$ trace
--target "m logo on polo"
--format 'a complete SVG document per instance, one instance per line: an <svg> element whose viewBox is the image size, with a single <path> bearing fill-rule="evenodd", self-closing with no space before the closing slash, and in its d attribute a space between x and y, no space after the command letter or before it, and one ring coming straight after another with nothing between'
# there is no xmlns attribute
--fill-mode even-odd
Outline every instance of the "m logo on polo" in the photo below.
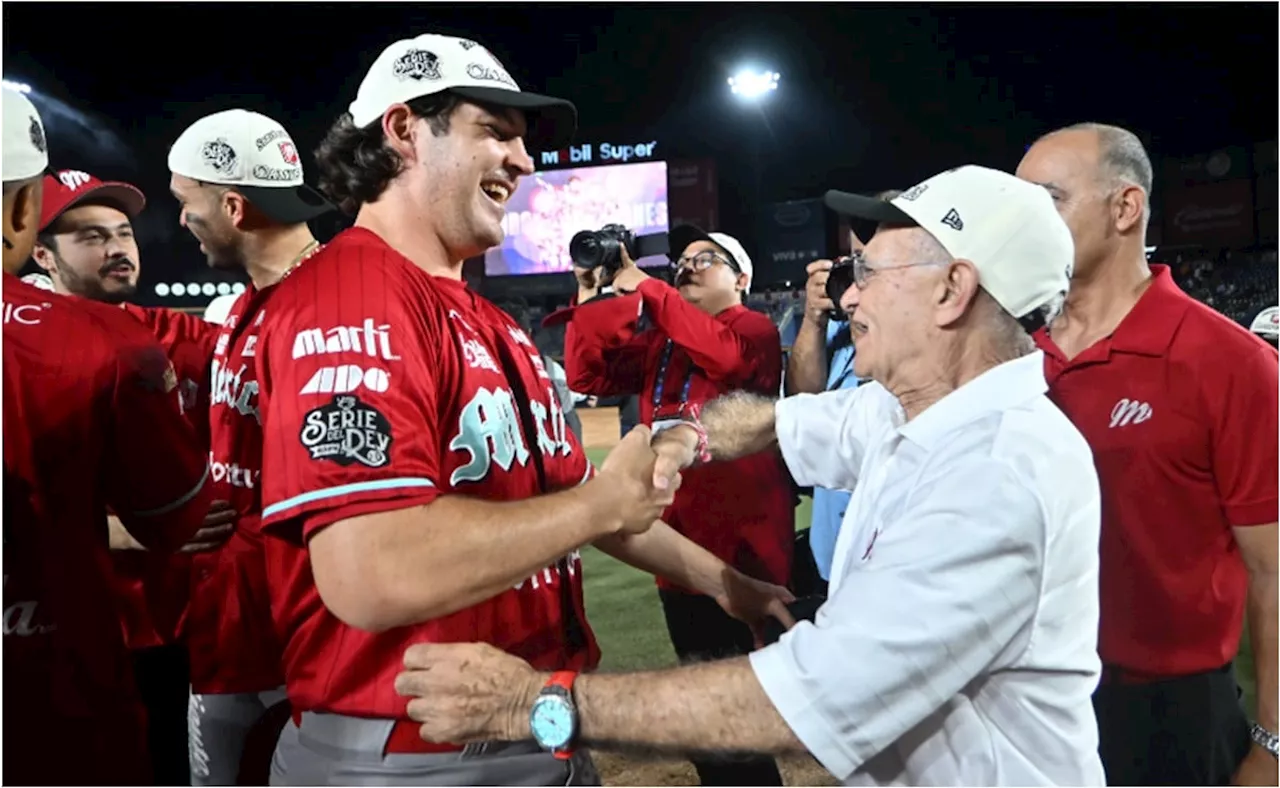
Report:
<svg viewBox="0 0 1280 788"><path fill-rule="evenodd" d="M411 49L395 61L393 68L393 73L398 79L431 80L437 80L441 79L438 56L428 50Z"/></svg>
<svg viewBox="0 0 1280 788"><path fill-rule="evenodd" d="M359 464L373 469L389 465L389 452L393 439L390 422L381 412L363 402L356 396L343 395L335 397L327 404L306 413L299 435L300 442L308 451L312 460L327 460L344 467Z"/></svg>
<svg viewBox="0 0 1280 788"><path fill-rule="evenodd" d="M1132 424L1138 424L1149 420L1153 414L1153 410L1148 403L1125 398L1118 401L1112 410L1109 428L1123 427Z"/></svg>
<svg viewBox="0 0 1280 788"><path fill-rule="evenodd" d="M507 472L516 463L526 465L531 455L521 433L513 397L510 391L500 388L492 391L481 387L463 409L459 417L458 433L448 445L451 450L468 452L470 460L451 474L450 484L455 486L462 482L484 480L494 463Z"/></svg>

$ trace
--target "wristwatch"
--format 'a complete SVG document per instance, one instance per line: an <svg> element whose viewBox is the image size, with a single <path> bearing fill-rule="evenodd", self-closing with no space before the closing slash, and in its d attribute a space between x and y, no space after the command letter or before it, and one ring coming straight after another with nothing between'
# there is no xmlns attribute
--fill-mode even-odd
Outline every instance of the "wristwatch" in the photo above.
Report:
<svg viewBox="0 0 1280 788"><path fill-rule="evenodd" d="M578 674L574 671L561 671L553 674L540 692L530 711L530 727L533 736L538 745L549 751L558 759L567 760L573 756L572 744L577 735L578 715L572 692L574 682Z"/></svg>
<svg viewBox="0 0 1280 788"><path fill-rule="evenodd" d="M1274 757L1280 758L1280 740L1277 735L1269 731L1259 724L1254 723L1251 728L1251 735L1252 741L1266 750Z"/></svg>

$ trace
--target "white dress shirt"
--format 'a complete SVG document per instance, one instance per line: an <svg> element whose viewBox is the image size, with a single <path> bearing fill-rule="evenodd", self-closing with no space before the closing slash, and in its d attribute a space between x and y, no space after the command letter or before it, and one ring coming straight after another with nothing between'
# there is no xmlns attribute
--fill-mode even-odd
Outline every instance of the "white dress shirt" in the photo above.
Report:
<svg viewBox="0 0 1280 788"><path fill-rule="evenodd" d="M783 455L797 483L853 492L837 539L828 599L812 624L803 621L777 643L750 655L754 671L774 705L809 751L835 776L850 785L1104 785L1091 695L1097 684L1099 488L1090 450L1080 433L1046 397L1042 352L994 367L907 422L897 400L880 385L783 399L776 406L777 432Z"/></svg>

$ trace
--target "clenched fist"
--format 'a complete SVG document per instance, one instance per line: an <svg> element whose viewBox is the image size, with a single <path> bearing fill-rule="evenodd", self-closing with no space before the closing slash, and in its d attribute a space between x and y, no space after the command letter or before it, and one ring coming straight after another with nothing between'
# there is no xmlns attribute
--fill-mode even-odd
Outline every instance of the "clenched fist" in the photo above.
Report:
<svg viewBox="0 0 1280 788"><path fill-rule="evenodd" d="M807 277L806 288L805 319L819 325L825 325L830 312L836 308L833 302L827 297L825 289L833 261L824 259L812 262L806 268Z"/></svg>

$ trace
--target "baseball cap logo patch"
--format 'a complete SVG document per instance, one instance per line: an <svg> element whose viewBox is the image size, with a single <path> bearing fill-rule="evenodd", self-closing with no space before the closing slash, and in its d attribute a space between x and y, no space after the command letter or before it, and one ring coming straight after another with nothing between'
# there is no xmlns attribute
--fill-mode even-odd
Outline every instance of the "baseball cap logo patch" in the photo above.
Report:
<svg viewBox="0 0 1280 788"><path fill-rule="evenodd" d="M58 173L58 180L67 188L74 191L89 183L92 177L83 171L65 170Z"/></svg>
<svg viewBox="0 0 1280 788"><path fill-rule="evenodd" d="M42 154L47 152L47 145L44 133L41 125L38 119L34 116L30 118L29 134L31 143L36 150Z"/></svg>
<svg viewBox="0 0 1280 788"><path fill-rule="evenodd" d="M292 166L297 166L299 163L299 157L294 144L290 141L282 141L278 145L283 161Z"/></svg>
<svg viewBox="0 0 1280 788"><path fill-rule="evenodd" d="M468 51L477 46L477 43L473 41L465 39L459 39L458 42L463 49Z"/></svg>
<svg viewBox="0 0 1280 788"><path fill-rule="evenodd" d="M952 208L947 213L941 220L941 223L957 231L963 231L964 224L956 209Z"/></svg>
<svg viewBox="0 0 1280 788"><path fill-rule="evenodd" d="M433 80L441 79L438 56L428 50L414 49L407 52L395 61L393 68L394 75L401 80L409 79L420 80L426 79Z"/></svg>
<svg viewBox="0 0 1280 788"><path fill-rule="evenodd" d="M518 85L507 73L496 67L487 67L477 63L467 65L466 72L472 79L494 81L508 85L513 88L518 89Z"/></svg>
<svg viewBox="0 0 1280 788"><path fill-rule="evenodd" d="M909 201L913 201L919 198L928 188L928 183L923 183L915 186L902 193L898 199Z"/></svg>
<svg viewBox="0 0 1280 788"><path fill-rule="evenodd" d="M237 163L237 155L234 149L224 139L220 138L204 143L201 149L201 155L204 161L216 171L223 175L229 176L233 174Z"/></svg>

